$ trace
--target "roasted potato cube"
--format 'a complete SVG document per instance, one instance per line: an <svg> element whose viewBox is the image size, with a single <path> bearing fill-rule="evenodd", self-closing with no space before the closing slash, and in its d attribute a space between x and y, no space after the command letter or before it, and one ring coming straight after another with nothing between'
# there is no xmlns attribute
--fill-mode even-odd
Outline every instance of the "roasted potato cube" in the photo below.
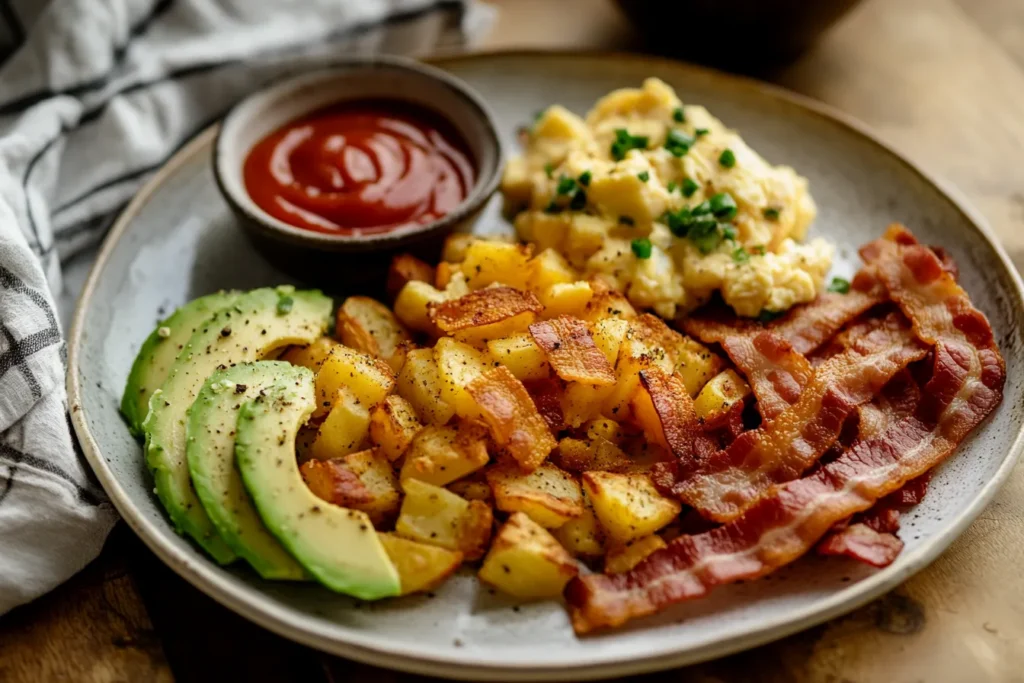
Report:
<svg viewBox="0 0 1024 683"><path fill-rule="evenodd" d="M368 406L363 402L347 387L340 387L331 401L320 403L327 404L330 411L320 426L315 439L310 449L310 455L315 459L326 460L362 450L368 446L370 415Z"/></svg>
<svg viewBox="0 0 1024 683"><path fill-rule="evenodd" d="M695 397L708 381L723 369L725 365L724 360L697 341L689 337L680 335L681 340L673 350L675 361L675 370L682 379L691 396Z"/></svg>
<svg viewBox="0 0 1024 683"><path fill-rule="evenodd" d="M559 598L567 582L578 574L578 564L547 530L529 518L526 514L518 512L512 514L496 535L478 575L481 580L508 594L523 598Z"/></svg>
<svg viewBox="0 0 1024 683"><path fill-rule="evenodd" d="M281 356L280 360L308 368L316 374L327 357L334 348L340 345L339 342L329 337L324 336L319 338L307 346L295 346L290 348Z"/></svg>
<svg viewBox="0 0 1024 683"><path fill-rule="evenodd" d="M635 540L627 545L614 547L605 556L604 574L617 574L629 571L654 552L665 547L666 543L660 536L652 535Z"/></svg>
<svg viewBox="0 0 1024 683"><path fill-rule="evenodd" d="M448 422L455 413L454 408L442 398L443 383L434 356L434 349L415 349L408 353L405 364L397 380L396 392L413 406L420 419L427 424L442 425Z"/></svg>
<svg viewBox="0 0 1024 683"><path fill-rule="evenodd" d="M415 436L423 427L412 404L407 400L398 395L391 395L371 410L369 433L371 441L389 461L395 462L403 455Z"/></svg>
<svg viewBox="0 0 1024 683"><path fill-rule="evenodd" d="M734 370L728 369L710 379L702 388L694 401L694 410L698 418L708 425L715 425L727 415L734 404L742 400L751 393L750 385Z"/></svg>
<svg viewBox="0 0 1024 683"><path fill-rule="evenodd" d="M596 346L600 349L612 366L616 364L623 341L626 339L630 326L628 321L620 318L604 318L593 324L592 337Z"/></svg>
<svg viewBox="0 0 1024 683"><path fill-rule="evenodd" d="M600 437L588 440L566 437L561 440L554 458L558 466L571 472L582 473L590 470L617 471L629 468L632 462L630 456L617 445L609 440Z"/></svg>
<svg viewBox="0 0 1024 683"><path fill-rule="evenodd" d="M605 544L605 535L593 511L592 505L584 492L583 499L583 511L580 516L570 519L564 524L552 532L556 539L574 556L590 558L598 557L604 554Z"/></svg>
<svg viewBox="0 0 1024 683"><path fill-rule="evenodd" d="M395 256L392 260L387 275L386 290L389 297L393 300L408 282L417 281L427 283L431 283L435 281L434 268L420 259L410 254L405 253Z"/></svg>
<svg viewBox="0 0 1024 683"><path fill-rule="evenodd" d="M566 213L551 214L541 211L535 211L523 210L514 217L514 225L517 233L522 240L531 243L539 252L548 249L560 249L570 226L572 214Z"/></svg>
<svg viewBox="0 0 1024 683"><path fill-rule="evenodd" d="M317 418L327 413L331 408L329 404L337 394L340 389L345 388L367 411L380 402L392 391L395 385L394 375L387 364L365 353L343 346L337 346L331 350L317 374L315 383L319 404L312 417Z"/></svg>
<svg viewBox="0 0 1024 683"><path fill-rule="evenodd" d="M486 477L493 491L496 509L506 512L523 512L540 525L550 529L558 528L570 520L583 514L582 491L578 480L570 474L549 463L543 464L529 474L523 473L515 463L502 463L487 470Z"/></svg>
<svg viewBox="0 0 1024 683"><path fill-rule="evenodd" d="M476 402L468 392L468 385L495 364L489 355L467 344L448 337L441 337L433 349L440 380L440 398L453 407L456 414L464 418L475 418L481 415Z"/></svg>
<svg viewBox="0 0 1024 683"><path fill-rule="evenodd" d="M593 291L589 282L581 281L567 283L556 283L537 294L544 308L542 318L552 318L564 315L578 316L585 312L587 305L593 297Z"/></svg>
<svg viewBox="0 0 1024 683"><path fill-rule="evenodd" d="M448 298L446 293L435 288L432 284L418 280L408 282L398 293L394 302L394 314L407 328L426 333L433 336L438 336L439 332L432 322L428 314L428 306L432 303L439 303L444 301Z"/></svg>
<svg viewBox="0 0 1024 683"><path fill-rule="evenodd" d="M518 380L522 381L543 379L549 377L551 371L544 351L537 346L529 332L520 332L512 335L491 340L486 344L492 359L507 367Z"/></svg>
<svg viewBox="0 0 1024 683"><path fill-rule="evenodd" d="M583 485L593 505L595 514L611 542L622 545L634 540L654 533L677 517L681 509L680 502L662 496L646 474L620 474L598 471L589 471L582 475Z"/></svg>
<svg viewBox="0 0 1024 683"><path fill-rule="evenodd" d="M632 319L636 317L637 313L624 294L608 287L605 283L595 280L590 280L593 294L580 317L590 322L595 322L605 318Z"/></svg>
<svg viewBox="0 0 1024 683"><path fill-rule="evenodd" d="M465 259L467 250L472 243L480 240L480 238L468 233L452 233L446 237L442 251L442 260L454 264L460 263Z"/></svg>
<svg viewBox="0 0 1024 683"><path fill-rule="evenodd" d="M449 263L445 261L440 261L437 267L435 275L434 286L440 290L444 290L452 280L453 276L457 273L461 273L461 267L457 264Z"/></svg>
<svg viewBox="0 0 1024 683"><path fill-rule="evenodd" d="M553 285L558 284L572 283L578 280L579 275L558 251L548 248L542 251L529 262L530 271L528 277L528 282L530 289L538 294L547 290Z"/></svg>
<svg viewBox="0 0 1024 683"><path fill-rule="evenodd" d="M571 216L567 232L564 239L566 252L586 258L599 251L603 247L607 231L607 218L578 213Z"/></svg>
<svg viewBox="0 0 1024 683"><path fill-rule="evenodd" d="M604 439L616 444L621 444L625 436L622 428L617 421L606 418L599 418L591 421L584 426L588 440Z"/></svg>
<svg viewBox="0 0 1024 683"><path fill-rule="evenodd" d="M477 500L488 503L493 502L493 496L491 488L482 472L477 473L452 482L446 486L447 489L456 494L469 501Z"/></svg>
<svg viewBox="0 0 1024 683"><path fill-rule="evenodd" d="M589 421L600 416L606 402L615 390L615 385L599 386L575 382L569 382L564 389L561 405L565 425L572 428L577 428Z"/></svg>
<svg viewBox="0 0 1024 683"><path fill-rule="evenodd" d="M462 264L462 271L467 277L470 289L480 289L494 283L498 283L519 289L525 289L530 275L529 261L532 254L532 247L504 242L485 240L476 240L468 245Z"/></svg>
<svg viewBox="0 0 1024 683"><path fill-rule="evenodd" d="M387 306L369 297L353 296L345 300L337 313L336 331L343 344L359 351L363 351L384 361L396 372L401 369L401 363L404 359L403 346L410 342L410 335Z"/></svg>
<svg viewBox="0 0 1024 683"><path fill-rule="evenodd" d="M509 455L516 460L524 471L532 471L542 463L557 444L546 421L539 412L536 405L524 386L506 367L499 365L486 371L467 385L467 392L475 403L495 442L504 448Z"/></svg>
<svg viewBox="0 0 1024 683"><path fill-rule="evenodd" d="M428 315L438 329L461 341L481 345L490 340L526 330L542 309L541 304L532 293L508 287L497 286L471 292L461 297L428 305Z"/></svg>
<svg viewBox="0 0 1024 683"><path fill-rule="evenodd" d="M401 483L405 493L396 527L396 533L405 538L462 552L465 559L470 560L481 557L490 537L493 515L490 506L480 501L467 501L448 490L416 479L407 479Z"/></svg>
<svg viewBox="0 0 1024 683"><path fill-rule="evenodd" d="M462 563L463 553L403 538L391 533L382 533L378 536L389 558L399 574L402 595L433 589L454 573Z"/></svg>
<svg viewBox="0 0 1024 683"><path fill-rule="evenodd" d="M417 479L439 486L443 486L463 477L487 464L489 460L486 444L486 431L483 426L470 423L461 423L458 427L444 426L429 426L422 429L412 441L406 453L400 476L403 481L410 478Z"/></svg>
<svg viewBox="0 0 1024 683"><path fill-rule="evenodd" d="M401 499L397 481L388 461L372 448L328 460L309 460L302 465L301 472L306 484L316 496L333 504L366 512L375 526L383 525L394 519L399 510Z"/></svg>
<svg viewBox="0 0 1024 683"><path fill-rule="evenodd" d="M639 385L639 373L646 368L659 368L668 374L672 373L674 365L673 360L657 340L644 336L642 328L632 325L621 345L615 371L617 381L611 394L605 401L603 407L603 414L613 417L618 420L625 420L629 416L631 400Z"/></svg>

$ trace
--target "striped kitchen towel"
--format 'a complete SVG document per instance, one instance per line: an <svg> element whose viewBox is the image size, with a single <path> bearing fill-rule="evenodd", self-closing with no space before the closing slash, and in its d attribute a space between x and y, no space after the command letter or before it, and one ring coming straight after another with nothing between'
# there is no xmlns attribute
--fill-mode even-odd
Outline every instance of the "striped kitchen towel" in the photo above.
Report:
<svg viewBox="0 0 1024 683"><path fill-rule="evenodd" d="M7 0L0 0L0 614L41 594L75 573L98 554L116 516L82 457L69 425L64 384L67 356L54 299L62 293L62 265L88 251L103 236L117 212L145 180L183 144L247 92L285 74L315 66L341 54L379 52L417 54L462 47L487 28L491 12L469 0Z"/></svg>

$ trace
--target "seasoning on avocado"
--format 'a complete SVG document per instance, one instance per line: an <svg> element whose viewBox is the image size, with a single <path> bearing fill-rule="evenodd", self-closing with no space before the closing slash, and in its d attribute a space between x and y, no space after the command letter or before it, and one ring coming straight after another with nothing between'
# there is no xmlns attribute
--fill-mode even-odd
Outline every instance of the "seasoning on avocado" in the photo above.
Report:
<svg viewBox="0 0 1024 683"><path fill-rule="evenodd" d="M675 157L682 157L687 153L695 141L694 138L679 130L670 130L667 134L664 148Z"/></svg>
<svg viewBox="0 0 1024 683"><path fill-rule="evenodd" d="M637 178L642 182L647 183L650 177L649 172L643 171L637 174Z"/></svg>
<svg viewBox="0 0 1024 683"><path fill-rule="evenodd" d="M846 294L850 291L851 285L849 280L838 277L833 277L827 289L831 292Z"/></svg>
<svg viewBox="0 0 1024 683"><path fill-rule="evenodd" d="M591 171L587 170L582 173L578 178L579 184L584 187L588 187L591 181L592 177Z"/></svg>
<svg viewBox="0 0 1024 683"><path fill-rule="evenodd" d="M719 219L728 220L733 218L737 215L738 209L737 205L733 197L729 193L723 192L712 196L709 201L712 213Z"/></svg>
<svg viewBox="0 0 1024 683"><path fill-rule="evenodd" d="M736 164L736 157L732 150L727 148L720 154L719 161L720 165L726 168L733 168Z"/></svg>
<svg viewBox="0 0 1024 683"><path fill-rule="evenodd" d="M777 221L780 216L780 209L773 207L769 207L764 209L763 209L762 213L764 218L771 221Z"/></svg>
<svg viewBox="0 0 1024 683"><path fill-rule="evenodd" d="M625 158L627 152L633 149L646 149L649 141L648 137L644 136L633 136L625 129L615 129L616 140L611 144L610 153L614 160L619 161Z"/></svg>
<svg viewBox="0 0 1024 683"><path fill-rule="evenodd" d="M638 238L631 241L631 248L635 256L640 259L647 259L651 257L652 251L652 244L648 238Z"/></svg>
<svg viewBox="0 0 1024 683"><path fill-rule="evenodd" d="M684 196L688 198L692 196L699 189L699 185L693 180L689 178L684 178L682 185L682 191Z"/></svg>
<svg viewBox="0 0 1024 683"><path fill-rule="evenodd" d="M673 110L673 120L679 123L685 122L685 115L684 111L682 107L678 107Z"/></svg>

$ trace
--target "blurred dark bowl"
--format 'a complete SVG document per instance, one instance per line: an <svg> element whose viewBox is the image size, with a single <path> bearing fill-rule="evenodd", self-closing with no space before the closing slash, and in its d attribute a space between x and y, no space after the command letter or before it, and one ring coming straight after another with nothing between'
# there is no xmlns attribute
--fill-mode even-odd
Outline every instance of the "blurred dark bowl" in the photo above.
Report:
<svg viewBox="0 0 1024 683"><path fill-rule="evenodd" d="M860 0L617 0L618 4L655 50L694 61L749 72L759 72L794 59L811 46L821 33L856 4Z"/></svg>

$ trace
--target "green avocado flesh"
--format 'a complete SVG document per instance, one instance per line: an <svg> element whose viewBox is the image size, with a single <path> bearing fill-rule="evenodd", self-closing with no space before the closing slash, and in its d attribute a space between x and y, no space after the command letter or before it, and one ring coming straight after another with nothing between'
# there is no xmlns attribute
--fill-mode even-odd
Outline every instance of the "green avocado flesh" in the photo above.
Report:
<svg viewBox="0 0 1024 683"><path fill-rule="evenodd" d="M170 316L159 324L147 338L138 352L127 381L121 404L121 412L126 419L133 436L143 435L143 423L148 412L150 396L165 380L176 358L197 328L220 310L231 304L239 297L240 293L223 291L198 298L180 307Z"/></svg>
<svg viewBox="0 0 1024 683"><path fill-rule="evenodd" d="M188 465L195 491L221 538L238 555L245 559L264 579L301 580L310 577L266 529L244 488L241 478L235 466L235 437L240 407L278 384L294 384L312 375L308 369L277 361L259 361L238 365L214 372L203 386L190 410L186 431Z"/></svg>
<svg viewBox="0 0 1024 683"><path fill-rule="evenodd" d="M315 496L305 484L296 461L295 444L298 429L315 409L314 381L311 373L306 373L298 381L287 384L276 384L262 395L243 405L238 419L235 452L238 467L246 487L266 526L303 566L318 580L332 590L366 600L400 595L399 577L367 515L363 512L344 508L326 502Z"/></svg>
<svg viewBox="0 0 1024 683"><path fill-rule="evenodd" d="M256 361L283 345L307 345L324 333L329 323L332 306L331 299L316 291L296 291L290 287L257 289L240 296L231 305L217 312L195 331L175 360L166 379L151 397L148 414L144 422L146 461L153 474L158 496L177 530L188 534L218 562L224 564L234 560L237 556L219 536L192 487L186 456L186 414L208 377L216 371L241 363Z"/></svg>

